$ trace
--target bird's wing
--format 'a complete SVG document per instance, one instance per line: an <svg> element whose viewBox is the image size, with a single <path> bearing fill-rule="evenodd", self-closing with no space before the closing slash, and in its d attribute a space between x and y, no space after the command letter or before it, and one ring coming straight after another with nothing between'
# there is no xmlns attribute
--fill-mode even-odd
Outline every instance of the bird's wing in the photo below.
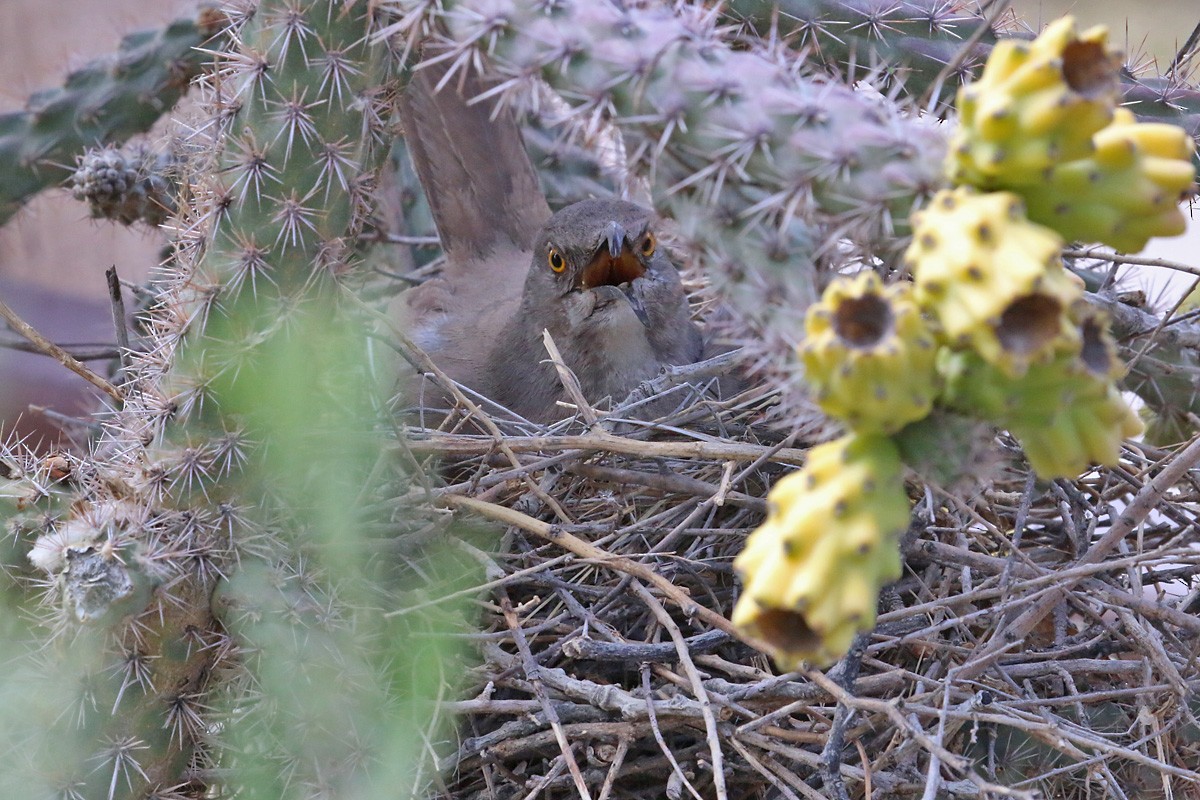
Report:
<svg viewBox="0 0 1200 800"><path fill-rule="evenodd" d="M507 247L527 251L551 213L524 145L517 121L509 108L497 108L494 98L468 104L490 87L479 75L464 67L448 77L450 58L415 71L401 104L406 139L419 178L429 201L450 270L462 269L472 272L477 259ZM438 54L425 52L427 59Z"/></svg>
<svg viewBox="0 0 1200 800"><path fill-rule="evenodd" d="M495 388L486 384L487 367L497 340L520 307L523 286L530 259L529 253L508 245L484 257L472 260L471 268L476 274L476 280L466 280L464 276L435 278L409 290L403 294L402 324L417 345L427 352L450 377L486 394L492 394Z"/></svg>

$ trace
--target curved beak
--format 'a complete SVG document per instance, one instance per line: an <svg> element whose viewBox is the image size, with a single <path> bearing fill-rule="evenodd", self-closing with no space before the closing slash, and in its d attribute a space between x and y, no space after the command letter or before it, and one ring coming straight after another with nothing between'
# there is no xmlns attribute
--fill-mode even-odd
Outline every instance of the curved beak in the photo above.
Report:
<svg viewBox="0 0 1200 800"><path fill-rule="evenodd" d="M605 235L604 239L608 249L609 254L614 260L620 256L625 244L626 231L617 221L610 221L606 227Z"/></svg>
<svg viewBox="0 0 1200 800"><path fill-rule="evenodd" d="M623 291L635 314L644 327L651 328L651 322L640 294L634 292L632 285L626 284L626 288Z"/></svg>
<svg viewBox="0 0 1200 800"><path fill-rule="evenodd" d="M646 269L628 243L626 229L617 221L609 221L604 225L602 238L591 261L578 275L574 284L574 289L589 289L604 285L618 286L641 277L646 273Z"/></svg>

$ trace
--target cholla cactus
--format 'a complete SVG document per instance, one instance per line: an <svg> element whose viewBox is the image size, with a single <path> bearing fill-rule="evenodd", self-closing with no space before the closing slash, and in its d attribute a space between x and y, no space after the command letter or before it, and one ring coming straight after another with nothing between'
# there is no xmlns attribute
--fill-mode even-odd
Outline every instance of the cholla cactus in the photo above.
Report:
<svg viewBox="0 0 1200 800"><path fill-rule="evenodd" d="M1093 136L1094 152L1086 158L1060 163L1047 170L1044 181L1036 189L1025 192L1030 218L1050 227L1069 239L1098 241L1125 253L1141 250L1151 237L1180 235L1187 226L1179 204L1192 195L1196 173L1192 162L1196 143L1180 126L1138 122L1128 109L1119 108L1112 123Z"/></svg>
<svg viewBox="0 0 1200 800"><path fill-rule="evenodd" d="M23 111L0 115L0 163L3 174L0 183L0 224L8 220L29 197L66 177L63 168L87 147L118 142L128 136L146 131L179 99L208 57L201 48L226 27L225 15L208 7L196 15L176 21L164 29L138 32L124 38L117 53L110 57L95 60L72 72L62 87L38 92L30 97Z"/></svg>
<svg viewBox="0 0 1200 800"><path fill-rule="evenodd" d="M879 589L901 575L898 538L908 524L909 506L903 483L903 469L896 446L884 436L855 434L812 448L804 468L781 479L767 495L771 510L765 523L752 533L734 565L744 579L745 589L731 617L733 623L767 645L781 668L790 669L803 662L825 665L844 654L856 634L873 626Z"/></svg>
<svg viewBox="0 0 1200 800"><path fill-rule="evenodd" d="M1007 193L980 194L967 188L939 192L926 208L914 215L914 237L904 259L914 278L916 302L933 314L946 341L954 347L971 349L1012 376L1021 375L1030 364L1045 360L1062 350L1078 350L1079 342L1068 315L1071 307L1082 298L1082 282L1063 268L1060 253L1064 242L1053 232L1026 220L1022 201L1015 195Z"/></svg>
<svg viewBox="0 0 1200 800"><path fill-rule="evenodd" d="M1011 431L1018 439L1035 472L1045 479L1073 477L1094 463L1116 465L1122 441L1143 432L1141 423L1122 397L1114 381L1124 372L1107 331L1107 320L1095 313L1085 315L1078 325L1082 347L1077 354L1061 354L1052 361L1032 366L1026 374L1014 380L970 353L947 354L941 370L947 377L946 403L979 415Z"/></svg>
<svg viewBox="0 0 1200 800"><path fill-rule="evenodd" d="M913 299L909 283L897 283L885 288L874 272L864 272L852 279L838 279L825 291L821 302L808 309L805 338L799 347L807 381L823 411L847 423L853 430L892 433L930 413L937 391L935 370L936 340Z"/></svg>
<svg viewBox="0 0 1200 800"><path fill-rule="evenodd" d="M1073 18L1067 17L1049 26L1032 44L1005 40L996 46L979 81L959 90L960 126L954 137L947 169L952 181L986 190L1011 190L1025 198L1029 219L1053 229L1066 238L1099 241L1123 251L1140 250L1151 237L1182 234L1186 223L1177 206L1193 192L1195 145L1190 135L1176 125L1138 122L1131 111L1117 108L1120 59L1106 47L1106 29L1098 28L1076 35Z"/></svg>
<svg viewBox="0 0 1200 800"><path fill-rule="evenodd" d="M1118 96L1119 57L1107 48L1107 30L1101 26L1078 34L1072 17L1065 17L1051 24L1032 44L1011 39L996 44L978 81L960 89L958 97L959 126L951 145L949 172L952 182L992 189L1039 185L1046 170L1062 162L1084 157L1093 152L1092 136L1111 122Z"/></svg>
<svg viewBox="0 0 1200 800"><path fill-rule="evenodd" d="M879 458L887 452L894 461L890 468L840 442L815 449L806 468L780 482L770 496L775 506L766 524L754 534L736 563L746 582L746 592L732 618L750 634L762 638L786 667L803 659L829 660L846 651L866 607L872 613L880 585L894 571L871 568L896 558L879 528L899 528L908 508L890 501L903 495L897 444L872 432L896 433L931 413L935 342L917 307L932 316L941 347L941 370L948 383L940 403L1009 428L1022 441L1034 470L1043 477L1073 476L1092 463L1116 464L1123 439L1142 430L1114 384L1119 371L1104 319L1083 311L1083 282L1063 267L1061 235L1028 219L1020 194L966 187L938 192L913 218L913 239L903 259L913 278L912 302L901 312L907 288L882 290L874 274L831 283L820 303L810 308L805 341L800 347L818 404L855 430L849 440ZM1115 116L1118 59L1106 48L1103 28L1077 35L1069 17L1050 26L1034 43L1002 42L994 50L979 82L959 92L961 119L948 160L951 179L983 189L1010 188L1033 196L1059 169L1065 185L1070 161L1088 158L1127 170L1096 195L1090 195L1094 166L1072 185L1072 201L1095 197L1115 208L1102 227L1107 236L1170 228L1142 218L1173 212L1182 186L1168 199L1160 188L1191 181L1190 149L1180 146L1184 133L1145 125L1137 135L1122 131L1133 119ZM869 540L862 553L887 553L868 565L829 541L849 530L851 541ZM1116 193L1140 178L1151 181L1129 201ZM1142 153L1152 141L1167 160L1144 162ZM1047 200L1057 209L1069 202L1066 191ZM895 486L883 489L875 508L877 480ZM921 349L904 348L905 339L924 342ZM1104 213L1090 207L1085 215L1093 222ZM831 520L822 537L815 520ZM914 403L911 379L920 387Z"/></svg>
<svg viewBox="0 0 1200 800"><path fill-rule="evenodd" d="M113 219L127 225L139 222L152 226L159 226L176 212L175 197L179 185L169 176L175 159L168 153L154 151L143 143L122 148L107 148L88 152L80 157L76 170L71 177L72 193L75 199L87 202L93 217Z"/></svg>
<svg viewBox="0 0 1200 800"><path fill-rule="evenodd" d="M0 776L0 795L66 784L76 797L161 797L216 789L217 780L203 775L221 760L241 776L227 791L245 796L284 797L288 784L337 786L362 778L351 729L389 706L386 667L368 660L356 642L371 624L342 625L339 594L360 591L363 559L354 549L355 510L364 499L362 452L349 430L366 422L372 390L360 348L347 348L350 319L338 297L337 277L349 268L362 225L371 209L373 181L388 136L395 86L388 49L369 44L374 17L363 4L345 8L328 0L266 1L228 18L227 42L204 86L209 120L182 145L176 251L162 272L145 350L134 354L103 434L57 494L65 495L43 524L20 529L59 609L51 623L64 633L82 619L99 635L87 637L76 664L90 694L66 720L79 720L81 736L70 736L48 709L69 703L76 690L51 670L39 697L46 735L24 744L30 769ZM266 676L288 661L298 683L346 680L344 702L314 727L303 694L279 692L263 703L247 695L248 668ZM78 186L95 199L117 205L117 216L136 214L121 191L140 188L141 168L109 153L84 159ZM226 754L213 750L208 737L219 727L230 741L256 741ZM61 756L51 771L41 746L62 742ZM386 760L408 771L411 748L390 753ZM281 644L302 628L300 653ZM273 761L290 763L289 775L263 766ZM316 450L329 472L311 474ZM342 545L342 553L321 547L322 537ZM321 382L301 385L301 376L316 374ZM279 736L279 732L302 729L304 737Z"/></svg>
<svg viewBox="0 0 1200 800"><path fill-rule="evenodd" d="M893 252L912 205L940 184L945 144L937 128L903 114L893 103L831 81L801 77L789 64L759 49L736 49L727 42L711 16L685 5L675 9L572 0L548 5L528 0L458 0L434 4L394 3L405 15L395 28L413 34L437 30L459 50L477 55L459 60L464 69L476 57L505 79L501 87L516 96L537 76L572 100L575 119L589 129L606 116L618 118L633 172L649 175L655 206L675 220L683 239L701 259L722 294L764 335L794 342L800 338L803 310L819 293L816 262L845 258L845 245L863 254Z"/></svg>
<svg viewBox="0 0 1200 800"><path fill-rule="evenodd" d="M983 61L979 51L995 43L999 32L987 15L966 3L947 3L940 0L909 0L903 4L878 2L850 5L838 0L732 0L726 4L727 12L736 19L749 21L760 33L776 30L812 59L836 74L847 73L853 81L860 73L916 97L932 88L947 64L958 63L955 78L966 78ZM977 39L977 48L961 58L966 37ZM951 96L958 80L945 90Z"/></svg>

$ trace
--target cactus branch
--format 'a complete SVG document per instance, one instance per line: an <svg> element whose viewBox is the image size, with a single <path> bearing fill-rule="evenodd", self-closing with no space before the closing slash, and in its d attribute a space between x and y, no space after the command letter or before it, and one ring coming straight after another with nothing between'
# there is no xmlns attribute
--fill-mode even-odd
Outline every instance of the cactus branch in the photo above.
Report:
<svg viewBox="0 0 1200 800"><path fill-rule="evenodd" d="M222 30L226 20L222 13L209 9L171 23L162 29L138 32L124 37L116 53L94 60L69 75L62 86L33 93L21 111L0 115L0 225L5 222L36 193L69 177L75 157L91 146L119 143L132 135L147 131L181 97L210 56L198 49Z"/></svg>

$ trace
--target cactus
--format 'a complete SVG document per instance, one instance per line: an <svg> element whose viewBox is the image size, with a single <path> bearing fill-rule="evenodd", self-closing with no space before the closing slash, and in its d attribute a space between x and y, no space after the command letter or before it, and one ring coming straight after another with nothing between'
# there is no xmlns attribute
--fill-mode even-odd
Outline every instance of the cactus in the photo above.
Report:
<svg viewBox="0 0 1200 800"><path fill-rule="evenodd" d="M81 156L75 171L71 177L72 193L75 199L87 202L93 218L108 218L129 225L139 221L156 228L176 212L175 196L179 188L170 175L175 160L169 153L154 152L144 144L136 144L122 148L108 148L90 151Z"/></svg>
<svg viewBox="0 0 1200 800"><path fill-rule="evenodd" d="M725 5L726 15L735 23L748 25L762 36L775 32L798 49L810 66L814 61L833 74L859 78L859 73L883 85L892 93L920 99L940 113L960 85L975 78L1001 35L1026 39L1019 27L1004 20L994 23L972 5L941 0L905 0L904 4L883 0L733 0ZM1195 84L1179 76L1187 71L1178 67L1168 76L1149 75L1129 64L1119 71L1121 101L1143 121L1174 124L1183 128L1191 137L1200 137L1200 93ZM948 64L954 69L943 77Z"/></svg>
<svg viewBox="0 0 1200 800"><path fill-rule="evenodd" d="M378 608L391 601L361 595L367 564L354 536L357 503L370 498L367 474L380 455L363 449L351 428L372 416L362 403L373 395L360 354L347 337L352 318L338 298L336 280L352 260L386 137L395 89L387 48L368 44L372 15L363 5L337 13L329 0L262 2L251 15L233 20L232 44L205 86L211 120L185 147L180 173L187 197L171 227L182 232L149 316L149 349L131 362L122 407L116 410L53 514L21 529L35 565L73 619L87 622L76 666L87 691L80 703L81 733L72 736L50 718L45 740L71 741L52 771L41 739L24 746L31 768L0 777L4 795L62 782L80 797L148 798L215 791L220 781L207 774L222 760L238 767L239 780L221 791L264 797L289 797L289 784L352 783L363 751L346 731L393 707L390 670L412 668L394 653L381 665L363 656L362 636L393 639L396 625L376 620L337 624L341 601ZM290 652L279 645L300 627L310 648L291 655L296 682L347 680L344 706L329 710L324 729L308 725L304 694L281 692L264 702L247 695L247 669L265 679L281 669ZM397 739L372 744L387 750L387 769L409 781L417 746ZM247 747L223 754L208 739L216 725ZM83 188L109 179L94 168L113 157L85 158ZM45 705L63 704L75 691L44 688ZM311 474L315 448L332 472ZM321 385L298 386L301 375L320 375ZM69 619L54 614L48 623L69 631ZM278 733L303 728L304 742ZM290 778L273 763L290 762Z"/></svg>
<svg viewBox="0 0 1200 800"><path fill-rule="evenodd" d="M1113 466L1118 462L1122 441L1142 433L1142 425L1110 378L1095 373L1078 357L1063 356L1049 363L1032 366L1024 376L1014 380L999 374L990 366L960 353L964 362L951 369L947 380L960 407L979 413L983 408L995 423L1008 429L1017 437L1035 472L1045 479L1075 477L1093 464Z"/></svg>
<svg viewBox="0 0 1200 800"><path fill-rule="evenodd" d="M753 532L733 564L743 578L744 590L732 615L732 622L752 637L764 642L782 669L792 669L804 661L823 666L844 654L856 633L873 627L879 588L900 576L899 535L908 526L909 508L898 451L891 441L878 435L856 434L812 448L803 469L783 477L768 494L770 509L766 522Z"/></svg>
<svg viewBox="0 0 1200 800"><path fill-rule="evenodd" d="M1195 430L1191 415L1200 416L1200 356L1195 343L1200 340L1200 330L1194 321L1181 320L1162 327L1158 317L1134 306L1109 300L1096 301L1113 317L1113 334L1124 346L1123 353L1128 359L1127 375L1121 381L1121 388L1137 395L1145 404L1139 412L1146 424L1145 441L1156 446L1174 445L1189 439ZM1179 310L1180 314L1188 310L1191 301L1185 298ZM1154 335L1153 344L1148 346L1145 338L1149 334Z"/></svg>
<svg viewBox="0 0 1200 800"><path fill-rule="evenodd" d="M1174 125L1137 122L1131 112L1118 108L1113 122L1094 135L1094 153L1085 158L1060 163L1049 169L1036 189L1024 192L1030 218L1054 229L1070 240L1099 241L1121 252L1141 251L1151 237L1180 235L1188 224L1179 204L1191 196L1195 187L1194 140L1181 128Z"/></svg>
<svg viewBox="0 0 1200 800"><path fill-rule="evenodd" d="M1075 35L1073 18L1066 17L1049 26L1033 43L1006 41L997 44L979 81L959 90L960 127L955 133L948 165L950 180L984 189L1013 191L1025 198L1029 217L1071 239L1095 240L1128 252L1143 248L1151 237L1182 234L1186 223L1177 205L1193 193L1195 142L1178 126L1135 121L1132 111L1116 108L1117 61L1106 45L1107 32L1101 27Z"/></svg>
<svg viewBox="0 0 1200 800"><path fill-rule="evenodd" d="M912 298L910 284L898 283L884 288L874 272L864 272L852 279L840 279L830 284L820 302L810 308L806 318L806 337L799 347L807 381L823 411L846 422L853 430L893 433L930 413L937 391L934 366L936 352L934 336Z"/></svg>
<svg viewBox="0 0 1200 800"><path fill-rule="evenodd" d="M1078 350L1079 342L1069 316L1070 309L1082 296L1082 282L1063 268L1060 255L1063 242L1053 232L1026 221L1021 199L1010 193L977 194L968 188L939 192L927 207L915 215L915 235L904 259L914 277L916 302L935 316L941 333L954 347L969 347L1010 375L1021 375L1029 365L1052 357L1059 350Z"/></svg>
<svg viewBox="0 0 1200 800"><path fill-rule="evenodd" d="M1058 353L1052 361L1031 366L1026 373L1014 379L971 353L944 354L942 369L947 385L945 400L951 407L980 415L1011 431L1018 438L1036 474L1046 479L1076 476L1091 464L1116 465L1122 441L1142 433L1142 425L1121 395L1115 383L1124 371L1116 355L1106 316L1097 311L1085 311L1075 323L1081 345L1077 353Z"/></svg>
<svg viewBox="0 0 1200 800"><path fill-rule="evenodd" d="M1081 290L1059 262L1060 238L1025 221L1013 195L978 196L962 189L936 196L946 156L940 132L882 96L807 74L751 37L736 41L695 6L491 0L355 3L332 0L268 0L242 5L203 85L209 118L178 151L175 251L159 277L146 340L124 372L124 404L108 413L91 453L62 467L0 449L0 475L21 494L0 550L5 565L47 593L40 620L53 635L45 647L15 612L0 620L3 631L42 649L44 666L19 656L12 671L28 693L0 680L0 705L28 710L34 735L0 734L0 746L26 760L21 769L0 772L0 795L90 797L366 797L420 791L413 753L437 748L421 738L409 680L439 688L443 651L427 660L415 644L429 640L380 612L428 602L398 592L404 519L436 538L445 531L440 515L415 513L396 496L440 494L409 487L407 475L376 482L390 467L391 423L373 380L391 364L365 358L358 299L344 291L384 256L359 235L371 216L402 58L371 15L388 7L404 12L389 34L450 39L455 68L493 70L500 99L516 103L536 75L574 103L574 125L614 126L630 154L630 176L607 173L587 151L527 122L532 149L555 173L544 184L565 197L614 192L642 178L702 265L767 341L753 358L795 357L802 323L811 337L798 347L820 400L853 434L811 450L804 469L775 483L768 516L735 564L746 583L733 620L787 666L831 661L874 622L880 586L900 575L899 535L909 518L902 457L977 434L983 417L1020 437L1036 472L1055 477L1116 460L1120 439L1137 427L1114 386L1119 375L1105 321L1080 307ZM76 186L122 221L140 217L163 187L141 167L150 157L131 149L84 157ZM886 31L905 23L896 4L794 2L827 15L875 13ZM912 207L923 207L910 257L916 283L885 286L876 276L898 265ZM559 672L590 694L592 686L547 662L548 710L614 712L560 700ZM854 28L845 58L902 59L894 39L873 47ZM589 748L584 783L623 779L619 765ZM941 52L952 27L940 2L921 52ZM569 747L539 792L562 794ZM420 234L426 206L410 197L400 204ZM932 74L914 60L903 66L911 88ZM532 668L528 673L501 688L516 693L540 680ZM642 580L648 566L620 564ZM508 778L534 780L522 767Z"/></svg>
<svg viewBox="0 0 1200 800"><path fill-rule="evenodd" d="M957 83L970 77L986 55L987 49L997 41L999 31L989 23L985 15L967 5L936 0L909 0L902 5L888 0L774 0L731 0L725 10L733 19L747 21L765 35L772 27L803 51L838 74L854 68L875 76L915 97L929 90L947 65L955 62L967 39L977 35L975 47L966 59L960 62L947 93L951 94Z"/></svg>
<svg viewBox="0 0 1200 800"><path fill-rule="evenodd" d="M125 36L116 54L90 62L68 76L64 86L33 93L22 111L0 115L0 162L6 170L0 183L0 225L7 221L31 196L69 176L65 166L88 146L114 144L134 134L146 131L178 100L209 56L199 48L225 27L224 14L205 9L195 16L177 20L161 30L140 32Z"/></svg>
<svg viewBox="0 0 1200 800"><path fill-rule="evenodd" d="M1039 185L1047 168L1092 154L1092 136L1111 122L1118 95L1119 59L1107 46L1107 31L1102 26L1077 34L1073 18L1065 17L1050 25L1032 44L1008 39L996 45L979 80L959 90L957 106L961 120L952 141L949 168L951 181L988 190Z"/></svg>
<svg viewBox="0 0 1200 800"><path fill-rule="evenodd" d="M1132 111L1116 108L1119 69L1116 56L1107 47L1107 32L1101 27L1076 35L1072 18L1065 18L1051 25L1031 44L1005 40L996 46L979 81L959 90L960 127L954 135L948 169L952 181L987 190L1001 189L1019 193L1026 201L1029 219L1052 228L1066 238L1101 241L1122 251L1142 249L1151 237L1182 233L1187 223L1177 207L1193 191L1195 143L1183 129L1171 124L1137 122Z"/></svg>
<svg viewBox="0 0 1200 800"><path fill-rule="evenodd" d="M1122 102L1130 110L1134 112L1140 121L1165 123L1181 126L1193 139L1200 138L1200 90L1194 83L1189 84L1176 77L1158 77L1136 76L1123 71L1123 89ZM1193 161L1197 160L1200 155L1193 155Z"/></svg>

